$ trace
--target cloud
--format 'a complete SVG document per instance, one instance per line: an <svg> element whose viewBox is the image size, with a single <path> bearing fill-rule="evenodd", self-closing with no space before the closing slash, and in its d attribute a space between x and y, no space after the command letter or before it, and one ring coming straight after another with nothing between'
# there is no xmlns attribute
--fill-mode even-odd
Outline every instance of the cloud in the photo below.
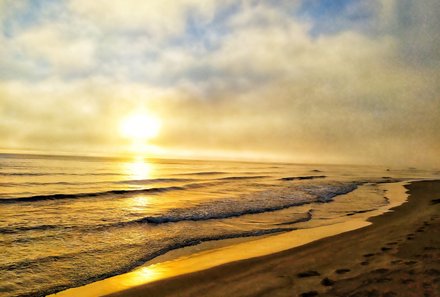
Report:
<svg viewBox="0 0 440 297"><path fill-rule="evenodd" d="M3 68L0 86L0 131L6 147L20 147L81 152L120 152L127 148L128 143L117 132L120 119L137 109L146 109L160 117L163 123L161 134L151 142L170 154L200 156L201 152L207 155L281 159L299 162L326 162L439 166L440 126L438 52L438 43L429 38L438 35L433 27L438 21L435 17L438 6L434 1L423 2L349 1L341 16L310 13L304 18L304 6L287 1L259 2L252 1L226 2L207 1L200 5L197 1L163 2L132 1L72 1L55 8L61 13L40 18L32 26L15 21L13 34L0 36L5 43L0 61ZM329 21L336 26L331 30L324 30ZM10 19L13 12L2 18Z"/></svg>
<svg viewBox="0 0 440 297"><path fill-rule="evenodd" d="M81 0L74 0L69 2L68 6L74 13L94 23L98 24L101 28L105 29L121 31L141 31L149 35L154 39L161 39L170 35L182 34L185 28L186 17L188 13L194 13L206 18L212 18L217 8L220 7L220 2L212 0L203 1L191 0L176 1L170 0L155 1L147 0L108 1L102 0L93 1Z"/></svg>
<svg viewBox="0 0 440 297"><path fill-rule="evenodd" d="M78 38L75 36L70 36L61 32L55 27L48 25L44 25L26 31L15 37L13 41L24 55L35 61L40 61L40 63L48 63L56 73L71 73L80 70L86 69L94 65L94 58L95 42L86 38Z"/></svg>

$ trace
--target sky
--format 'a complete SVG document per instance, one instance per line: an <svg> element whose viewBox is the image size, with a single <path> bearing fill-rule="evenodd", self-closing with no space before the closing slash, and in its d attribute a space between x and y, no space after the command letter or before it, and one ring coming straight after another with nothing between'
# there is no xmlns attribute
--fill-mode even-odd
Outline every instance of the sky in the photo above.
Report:
<svg viewBox="0 0 440 297"><path fill-rule="evenodd" d="M266 0L219 1L175 0L59 0L0 0L0 151L80 154L84 155L141 154L149 156L283 161L301 163L333 163L433 167L440 167L440 2L436 0L304 0L300 1ZM133 141L121 132L121 123L134 114L145 114L160 121L160 131L145 142L142 151L133 149Z"/></svg>

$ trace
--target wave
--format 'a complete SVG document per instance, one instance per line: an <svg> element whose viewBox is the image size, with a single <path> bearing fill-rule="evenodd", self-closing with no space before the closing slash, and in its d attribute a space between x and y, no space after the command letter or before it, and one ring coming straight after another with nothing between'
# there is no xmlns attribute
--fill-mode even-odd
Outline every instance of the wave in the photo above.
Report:
<svg viewBox="0 0 440 297"><path fill-rule="evenodd" d="M141 224L148 224L157 225L167 223L175 223L183 221L203 221L219 219L226 219L243 216L244 215L249 215L280 210L291 207L300 205L298 204L287 206L280 208L275 208L257 209L240 212L232 212L220 214L207 215L205 216L188 214L186 217L173 216L170 212L168 215L152 217L146 217L129 221L107 224L103 224L91 226L54 225L44 225L28 226L6 227L0 228L0 234L14 234L26 231L54 230L83 229L86 231L101 231L110 228L117 228ZM305 215L305 217L292 221L279 224L280 225L285 225L308 221L312 219L312 212L308 211Z"/></svg>
<svg viewBox="0 0 440 297"><path fill-rule="evenodd" d="M279 179L285 181L300 180L304 180L319 179L326 178L326 176L322 175L318 176L303 176L291 177L287 177L281 178Z"/></svg>
<svg viewBox="0 0 440 297"><path fill-rule="evenodd" d="M299 187L287 187L276 190L263 191L233 199L220 199L210 202L206 202L195 207L172 209L165 214L154 216L150 216L123 223L123 224L146 223L152 224L175 223L182 221L200 221L221 219L225 219L247 215L276 211L310 203L325 203L330 201L336 196L349 193L357 189L359 183L334 183L336 184L314 185L310 185Z"/></svg>
<svg viewBox="0 0 440 297"><path fill-rule="evenodd" d="M310 203L323 203L331 201L336 196L346 194L355 190L359 185L354 183L348 184L319 187L313 186L304 187L302 190L296 189L297 190L289 193L289 188L282 189L278 191L269 190L255 193L251 195L239 197L239 199L224 199L207 202L191 208L184 208L172 209L163 214L155 216L150 216L121 223L116 224L121 225L145 223L153 224L176 223L182 221L201 221L221 219L225 219L247 215L257 214L276 211Z"/></svg>
<svg viewBox="0 0 440 297"><path fill-rule="evenodd" d="M86 182L80 181L82 182L68 182L64 181L56 182L29 182L13 183L15 182L1 183L0 181L0 187L6 187L29 186L38 186L59 185L76 186L87 185L91 185L114 184L148 184L161 183L184 182L193 181L194 179L169 178L158 178L156 179L148 179L132 180L110 181L104 181Z"/></svg>
<svg viewBox="0 0 440 297"><path fill-rule="evenodd" d="M185 182L192 181L193 179L173 178L159 178L155 179L149 179L129 180L124 180L115 182L113 183L124 184L143 184L162 183L181 182Z"/></svg>
<svg viewBox="0 0 440 297"><path fill-rule="evenodd" d="M143 189L127 190L114 190L99 192L82 193L72 194L57 194L43 195L39 195L24 197L14 198L0 199L0 204L16 203L27 202L32 202L48 200L73 199L91 197L97 197L113 195L120 195L143 194L147 193L152 194L161 193L171 191L184 190L186 187L176 186L172 186L168 187L159 187Z"/></svg>
<svg viewBox="0 0 440 297"><path fill-rule="evenodd" d="M99 173L76 173L56 172L46 173L26 172L0 172L0 176L61 176L59 175L66 176L109 176L122 175L124 174L107 172Z"/></svg>
<svg viewBox="0 0 440 297"><path fill-rule="evenodd" d="M206 213L204 209L202 208L192 213L182 214L174 213L176 214L169 214L161 216L154 216L146 217L124 223L124 224L143 223L157 224L170 223L174 223L182 221L201 221L221 219L226 219L235 217L239 217L245 215L258 214L267 212L271 212L305 204L308 202L298 202L289 204L264 208L258 208L220 213Z"/></svg>
<svg viewBox="0 0 440 297"><path fill-rule="evenodd" d="M62 226L58 225L38 225L36 226L26 226L6 227L0 227L0 234L11 234L18 233L24 231L39 230L43 230L58 229Z"/></svg>
<svg viewBox="0 0 440 297"><path fill-rule="evenodd" d="M279 223L276 225L289 225L298 223L302 222L306 222L311 220L313 216L313 210L311 209L306 213L306 217L291 221Z"/></svg>
<svg viewBox="0 0 440 297"><path fill-rule="evenodd" d="M258 179L267 178L271 176L233 176L229 177L219 178L219 180L239 180L254 179Z"/></svg>
<svg viewBox="0 0 440 297"><path fill-rule="evenodd" d="M88 230L94 229L99 230L109 228L115 228L138 224L147 224L156 225L168 223L177 223L183 221L200 221L224 219L276 211L306 204L313 203L323 203L331 201L335 196L346 194L353 191L358 187L359 183L335 183L337 184L314 185L310 185L298 187L287 187L277 190L271 190L258 192L233 199L219 199L209 202L202 203L194 207L188 208L177 208L168 210L167 212L159 215L144 217L128 221L90 226L82 226L44 225L17 227L6 227L0 228L0 234L5 234L18 233L23 231L38 230L81 228ZM155 191L181 190L186 189L183 187L170 187L166 188L155 188L142 190L126 191L121 191L124 193ZM25 197L29 199L40 199L35 201L54 199L53 195L44 196ZM110 191L96 194L104 194L113 193L116 191ZM25 198L16 198L21 202ZM5 203L4 200L0 200L1 203Z"/></svg>
<svg viewBox="0 0 440 297"><path fill-rule="evenodd" d="M76 185L90 185L108 183L112 183L110 182L79 182L81 183L75 182L26 182L16 183L10 182L12 183L0 183L1 188L2 187L9 187L28 186L40 186L59 185L65 185L69 186Z"/></svg>
<svg viewBox="0 0 440 297"><path fill-rule="evenodd" d="M168 223L177 223L183 221L200 221L226 219L248 215L257 214L276 211L310 203L323 203L331 201L335 196L346 194L354 190L358 187L358 183L335 183L337 184L314 185L310 185L298 187L286 187L277 191L271 190L258 192L251 195L239 197L239 199L224 199L207 202L191 208L180 208L172 209L163 214L144 217L128 221L106 224L90 226L73 226L51 225L43 225L24 227L8 227L0 228L0 233L7 234L33 230L66 229L74 228L77 229L83 228L87 230L98 230L110 228L116 228L138 224L147 224L156 225ZM309 215L311 219L311 212Z"/></svg>
<svg viewBox="0 0 440 297"><path fill-rule="evenodd" d="M217 171L209 171L205 172L200 172L186 173L182 173L176 175L214 175L227 174L227 172Z"/></svg>
<svg viewBox="0 0 440 297"><path fill-rule="evenodd" d="M16 203L27 202L34 202L48 200L69 199L92 198L118 195L119 196L126 196L138 194L158 194L173 191L181 191L190 189L194 189L217 185L221 182L211 181L213 182L195 182L180 186L159 187L139 189L119 190L114 190L99 192L92 192L69 194L64 194L58 193L56 194L38 195L10 198L0 198L0 204ZM181 182L186 180L180 179Z"/></svg>
<svg viewBox="0 0 440 297"><path fill-rule="evenodd" d="M39 176L52 175L54 174L42 173L36 173L26 172L22 173L10 172L0 172L0 176Z"/></svg>

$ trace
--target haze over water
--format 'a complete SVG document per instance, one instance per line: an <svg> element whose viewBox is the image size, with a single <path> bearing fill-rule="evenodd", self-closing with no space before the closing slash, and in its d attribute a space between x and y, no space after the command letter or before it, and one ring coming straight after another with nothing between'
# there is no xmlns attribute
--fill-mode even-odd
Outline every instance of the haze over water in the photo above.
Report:
<svg viewBox="0 0 440 297"><path fill-rule="evenodd" d="M378 187L377 183L438 176L438 172L409 169L390 169L381 167L252 163L209 161L124 159L78 157L4 155L0 156L0 250L0 287L5 296L46 293L87 283L130 270L167 251L211 240L255 236L332 223L336 219L345 219L354 213L375 209L388 203L383 189ZM352 192L353 196L337 196Z"/></svg>

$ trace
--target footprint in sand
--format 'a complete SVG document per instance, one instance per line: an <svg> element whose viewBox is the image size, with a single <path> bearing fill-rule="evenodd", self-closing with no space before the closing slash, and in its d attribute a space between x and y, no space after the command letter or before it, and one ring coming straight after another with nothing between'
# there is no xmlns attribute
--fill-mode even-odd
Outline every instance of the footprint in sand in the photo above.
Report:
<svg viewBox="0 0 440 297"><path fill-rule="evenodd" d="M439 204L440 203L440 199L432 199L431 202L431 204Z"/></svg>
<svg viewBox="0 0 440 297"><path fill-rule="evenodd" d="M422 285L424 289L428 289L432 287L431 286L429 283L425 282L423 282Z"/></svg>
<svg viewBox="0 0 440 297"><path fill-rule="evenodd" d="M433 247L428 246L423 248L425 249L423 250L429 251L433 250L437 250L439 248Z"/></svg>
<svg viewBox="0 0 440 297"><path fill-rule="evenodd" d="M412 279L402 279L401 282L403 284L407 284L416 282Z"/></svg>
<svg viewBox="0 0 440 297"><path fill-rule="evenodd" d="M372 257L376 254L370 253L366 254L364 254L363 257L367 257L368 259L368 257Z"/></svg>
<svg viewBox="0 0 440 297"><path fill-rule="evenodd" d="M383 252L388 251L393 249L389 247L388 247L383 247L382 246L381 251L385 251Z"/></svg>
<svg viewBox="0 0 440 297"><path fill-rule="evenodd" d="M363 266L369 265L369 262L368 261L364 261L359 264Z"/></svg>
<svg viewBox="0 0 440 297"><path fill-rule="evenodd" d="M425 272L424 273L431 276L439 276L440 274L440 270L433 268L431 269L425 270Z"/></svg>
<svg viewBox="0 0 440 297"><path fill-rule="evenodd" d="M343 268L342 269L338 269L334 272L336 273L339 274L344 274L351 271L350 270L350 269Z"/></svg>
<svg viewBox="0 0 440 297"><path fill-rule="evenodd" d="M305 292L300 295L302 297L311 297L318 296L318 292L316 291L308 291L310 292Z"/></svg>
<svg viewBox="0 0 440 297"><path fill-rule="evenodd" d="M357 291L353 294L349 295L351 296L368 297L379 297L381 296L380 291L379 291L375 289L371 290L361 290Z"/></svg>
<svg viewBox="0 0 440 297"><path fill-rule="evenodd" d="M316 276L320 276L320 273L316 271L312 270L308 270L310 271L306 271L298 273L297 275L299 278L312 277Z"/></svg>
<svg viewBox="0 0 440 297"><path fill-rule="evenodd" d="M335 282L327 277L323 279L322 278L321 284L324 286L330 286L334 285Z"/></svg>

